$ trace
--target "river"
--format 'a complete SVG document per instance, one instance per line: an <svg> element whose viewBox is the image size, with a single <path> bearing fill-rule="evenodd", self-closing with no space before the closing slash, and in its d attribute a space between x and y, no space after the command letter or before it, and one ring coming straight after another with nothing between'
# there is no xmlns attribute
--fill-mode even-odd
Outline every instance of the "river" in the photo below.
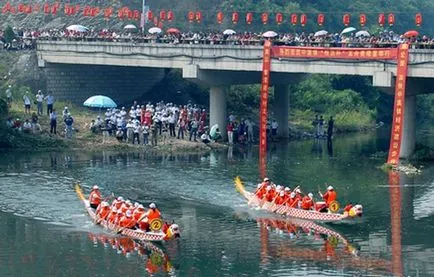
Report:
<svg viewBox="0 0 434 277"><path fill-rule="evenodd" d="M434 164L426 164L421 175L413 177L400 176L399 185L389 188L389 176L378 168L386 158L372 158L373 153L387 149L389 142L370 133L336 138L331 149L326 142L312 140L270 145L267 161L267 174L275 183L293 186L300 185L305 192L323 190L326 182L335 186L342 204L349 200L363 204L365 213L359 224L329 224L313 228L335 232L337 236L329 236L297 226L298 222L280 221L265 212L249 209L244 200L234 189L233 178L240 175L248 189L253 190L259 179L258 148L231 148L227 151L200 155L174 155L152 156L147 154L75 151L58 153L3 153L0 163L0 276L262 276L391 276L395 275L418 276L434 275L434 264L430 263L434 255ZM89 220L73 189L73 182L81 182L87 192L93 184L98 184L105 195L112 193L146 204L155 201L166 219L174 220L182 229L181 239L160 244L139 244L111 236ZM392 204L395 216L391 216L391 203L402 203L400 211ZM295 231L291 233L277 229L283 227Z"/></svg>

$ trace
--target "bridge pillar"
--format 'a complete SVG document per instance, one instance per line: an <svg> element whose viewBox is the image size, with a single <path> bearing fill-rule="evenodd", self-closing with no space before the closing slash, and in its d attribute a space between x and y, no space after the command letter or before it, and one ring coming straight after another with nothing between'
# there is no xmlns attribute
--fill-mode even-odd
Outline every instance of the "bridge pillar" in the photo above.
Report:
<svg viewBox="0 0 434 277"><path fill-rule="evenodd" d="M411 157L415 150L416 142L416 95L406 95L405 100L404 120L402 133L400 153L400 159L407 159Z"/></svg>
<svg viewBox="0 0 434 277"><path fill-rule="evenodd" d="M278 129L277 136L281 138L289 138L289 96L288 85L284 84L280 84L278 85L274 85L274 103L275 117L278 124Z"/></svg>
<svg viewBox="0 0 434 277"><path fill-rule="evenodd" d="M224 140L226 140L226 134L227 108L227 94L228 86L211 86L210 89L210 129L214 124L218 124L219 128Z"/></svg>

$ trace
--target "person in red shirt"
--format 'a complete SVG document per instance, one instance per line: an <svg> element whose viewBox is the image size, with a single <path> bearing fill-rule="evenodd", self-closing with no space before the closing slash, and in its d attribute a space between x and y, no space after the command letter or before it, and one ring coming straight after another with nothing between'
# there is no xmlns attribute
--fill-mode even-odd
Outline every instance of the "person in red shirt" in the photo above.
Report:
<svg viewBox="0 0 434 277"><path fill-rule="evenodd" d="M228 142L229 144L233 144L233 134L234 126L233 122L228 122L228 123L226 127L227 134L228 138Z"/></svg>
<svg viewBox="0 0 434 277"><path fill-rule="evenodd" d="M299 201L297 197L296 196L295 192L292 192L290 195L290 199L287 203L288 206L292 208L298 208L298 205Z"/></svg>
<svg viewBox="0 0 434 277"><path fill-rule="evenodd" d="M274 190L273 190L271 186L267 186L266 189L266 194L264 195L264 199L269 202L272 202L275 196Z"/></svg>
<svg viewBox="0 0 434 277"><path fill-rule="evenodd" d="M94 185L91 192L90 191L89 199L89 203L91 208L96 209L99 205L101 202L101 194L97 185Z"/></svg>
<svg viewBox="0 0 434 277"><path fill-rule="evenodd" d="M303 197L301 207L305 210L311 210L314 206L313 195L314 194L310 193L308 195Z"/></svg>
<svg viewBox="0 0 434 277"><path fill-rule="evenodd" d="M98 208L96 214L96 219L97 223L101 222L101 220L104 220L108 216L110 212L110 208L108 203L104 201L103 201L99 207Z"/></svg>
<svg viewBox="0 0 434 277"><path fill-rule="evenodd" d="M282 205L284 202L284 198L285 194L284 191L282 191L275 197L274 202L277 205Z"/></svg>
<svg viewBox="0 0 434 277"><path fill-rule="evenodd" d="M327 192L322 195L322 197L326 203L327 207L334 201L337 199L337 194L333 187L328 185Z"/></svg>

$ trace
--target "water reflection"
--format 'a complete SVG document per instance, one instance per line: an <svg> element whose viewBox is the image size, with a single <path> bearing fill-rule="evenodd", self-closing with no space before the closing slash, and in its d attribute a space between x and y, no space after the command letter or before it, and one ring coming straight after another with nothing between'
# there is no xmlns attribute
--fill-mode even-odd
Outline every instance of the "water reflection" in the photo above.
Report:
<svg viewBox="0 0 434 277"><path fill-rule="evenodd" d="M310 221L299 220L295 219L285 220L274 218L258 218L257 220L261 235L261 263L267 264L270 258L281 258L295 260L322 262L326 263L331 266L336 266L340 268L353 268L367 272L386 273L390 271L390 262L386 260L375 258L360 254L356 246L351 243L342 235L334 230ZM280 235L288 234L288 241L277 244L270 241L269 236L273 233Z"/></svg>
<svg viewBox="0 0 434 277"><path fill-rule="evenodd" d="M142 263L147 273L151 276L157 273L166 273L172 276L176 276L176 272L174 267L171 262L169 257L160 245L145 241L136 241L127 237L115 237L103 234L89 233L88 237L93 243L95 247L102 246L107 249L111 249L118 254L122 255L126 258L130 258L132 255L136 255L144 261Z"/></svg>

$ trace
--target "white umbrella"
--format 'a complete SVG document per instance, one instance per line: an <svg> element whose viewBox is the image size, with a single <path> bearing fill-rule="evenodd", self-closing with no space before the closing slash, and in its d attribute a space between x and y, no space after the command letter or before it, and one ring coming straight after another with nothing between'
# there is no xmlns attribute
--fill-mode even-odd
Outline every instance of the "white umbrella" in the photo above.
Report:
<svg viewBox="0 0 434 277"><path fill-rule="evenodd" d="M364 37L370 37L370 36L369 32L368 32L364 30L360 30L362 31L358 31L355 35L357 37L363 36Z"/></svg>
<svg viewBox="0 0 434 277"><path fill-rule="evenodd" d="M325 30L321 30L316 32L315 31L314 37L323 36L328 34L329 33Z"/></svg>
<svg viewBox="0 0 434 277"><path fill-rule="evenodd" d="M231 29L227 29L223 31L223 34L226 35L231 35L236 34L236 31L235 31Z"/></svg>
<svg viewBox="0 0 434 277"><path fill-rule="evenodd" d="M267 38L271 38L277 36L278 34L276 32L272 31L268 31L264 33L263 32L262 36Z"/></svg>
<svg viewBox="0 0 434 277"><path fill-rule="evenodd" d="M136 26L132 24L129 24L125 26L124 29L137 29L137 27Z"/></svg>
<svg viewBox="0 0 434 277"><path fill-rule="evenodd" d="M341 34L345 34L350 33L356 31L356 28L352 27L348 27L344 29L341 33Z"/></svg>
<svg viewBox="0 0 434 277"><path fill-rule="evenodd" d="M158 34L162 32L163 31L159 28L157 27L153 27L151 28L147 31L151 34Z"/></svg>
<svg viewBox="0 0 434 277"><path fill-rule="evenodd" d="M71 25L66 28L66 29L70 31L84 32L88 32L89 30L90 29L82 25Z"/></svg>

